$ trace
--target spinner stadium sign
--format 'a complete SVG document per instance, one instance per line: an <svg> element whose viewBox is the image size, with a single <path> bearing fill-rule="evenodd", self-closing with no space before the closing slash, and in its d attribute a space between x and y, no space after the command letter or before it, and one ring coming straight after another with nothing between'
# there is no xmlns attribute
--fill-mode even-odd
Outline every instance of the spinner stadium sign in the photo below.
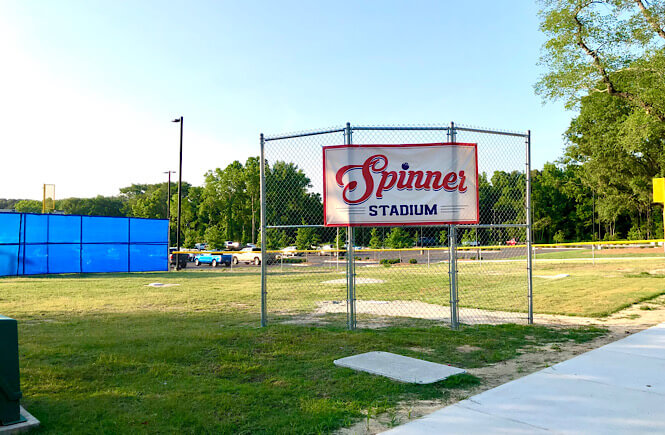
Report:
<svg viewBox="0 0 665 435"><path fill-rule="evenodd" d="M477 145L465 143L440 143L434 144L378 145L344 145L323 147L324 181L324 224L331 227L340 226L436 225L445 224L476 224L479 220Z"/></svg>

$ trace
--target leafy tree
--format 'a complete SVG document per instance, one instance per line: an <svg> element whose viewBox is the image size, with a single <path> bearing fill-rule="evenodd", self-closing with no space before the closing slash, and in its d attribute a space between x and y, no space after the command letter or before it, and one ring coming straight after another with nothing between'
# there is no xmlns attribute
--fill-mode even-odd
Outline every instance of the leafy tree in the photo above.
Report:
<svg viewBox="0 0 665 435"><path fill-rule="evenodd" d="M320 243L319 237L314 228L308 227L298 227L296 234L296 246L298 250L308 250Z"/></svg>
<svg viewBox="0 0 665 435"><path fill-rule="evenodd" d="M378 249L382 247L383 246L383 242L379 233L379 229L377 228L372 228L370 235L371 235L370 241L369 243L369 247L373 249Z"/></svg>
<svg viewBox="0 0 665 435"><path fill-rule="evenodd" d="M37 200L21 200L16 203L14 207L16 212L25 213L42 213L42 202Z"/></svg>
<svg viewBox="0 0 665 435"><path fill-rule="evenodd" d="M413 247L414 241L413 237L408 234L402 227L393 227L389 234L385 239L385 245L390 248L396 249Z"/></svg>
<svg viewBox="0 0 665 435"><path fill-rule="evenodd" d="M448 243L448 234L447 230L444 229L439 232L439 244L443 246L446 246Z"/></svg>
<svg viewBox="0 0 665 435"><path fill-rule="evenodd" d="M548 99L565 98L568 107L576 106L584 95L600 93L622 100L660 121L665 121L665 81L662 74L665 63L663 48L665 40L665 4L661 2L649 2L642 0L541 0L541 29L548 38L543 47L541 62L548 70L536 85L536 92Z"/></svg>
<svg viewBox="0 0 665 435"><path fill-rule="evenodd" d="M566 238L562 230L559 230L553 237L554 244L555 243L564 243L566 240Z"/></svg>

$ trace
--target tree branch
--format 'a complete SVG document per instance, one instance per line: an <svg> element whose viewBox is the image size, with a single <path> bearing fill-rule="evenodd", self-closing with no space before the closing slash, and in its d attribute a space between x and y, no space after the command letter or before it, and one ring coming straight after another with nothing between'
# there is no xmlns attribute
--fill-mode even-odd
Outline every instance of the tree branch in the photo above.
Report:
<svg viewBox="0 0 665 435"><path fill-rule="evenodd" d="M648 23L661 38L665 39L665 31L659 27L657 20L653 16L649 10L647 9L642 0L634 0L640 9L643 16L644 16Z"/></svg>
<svg viewBox="0 0 665 435"><path fill-rule="evenodd" d="M606 86L606 90L609 95L617 96L626 100L643 108L646 113L657 118L660 122L665 122L665 115L656 110L653 105L647 103L635 95L629 92L617 90L602 62L598 54L598 50L591 50L586 43L582 35L584 27L578 16L585 5L582 5L575 10L574 18L577 28L577 44L592 60L594 65L601 76L601 79Z"/></svg>

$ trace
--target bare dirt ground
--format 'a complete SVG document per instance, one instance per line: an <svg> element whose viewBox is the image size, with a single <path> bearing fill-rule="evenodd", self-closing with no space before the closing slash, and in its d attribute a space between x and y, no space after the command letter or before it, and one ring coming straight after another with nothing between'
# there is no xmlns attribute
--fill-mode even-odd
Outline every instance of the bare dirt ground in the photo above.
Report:
<svg viewBox="0 0 665 435"><path fill-rule="evenodd" d="M340 430L338 434L375 434L423 416L464 399L568 359L665 321L665 294L649 301L636 304L628 308L602 319L548 315L536 315L534 320L536 324L554 327L566 327L588 325L595 325L607 328L609 333L590 342L580 344L572 342L561 343L535 348L525 348L519 357L482 368L468 369L469 373L482 379L481 385L468 389L450 390L450 394L446 399L429 401L419 401L403 403L393 412L377 415L368 410L368 418L351 427ZM468 346L462 346L457 351L466 352L474 351Z"/></svg>

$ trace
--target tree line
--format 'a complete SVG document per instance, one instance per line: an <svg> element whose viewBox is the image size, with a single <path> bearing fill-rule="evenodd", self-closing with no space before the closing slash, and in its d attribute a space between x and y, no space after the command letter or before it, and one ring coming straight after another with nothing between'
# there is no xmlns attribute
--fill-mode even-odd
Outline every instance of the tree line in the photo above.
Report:
<svg viewBox="0 0 665 435"><path fill-rule="evenodd" d="M574 241L609 240L621 238L638 239L660 237L662 230L658 207L649 203L647 191L651 187L645 182L643 195L645 204L624 201L618 209L614 198L608 198L603 190L594 191L584 167L573 161L566 163L547 163L542 170L532 170L533 233L535 242L544 243ZM194 186L184 182L182 188L181 222L183 246L191 248L196 243L206 242L213 248L223 248L226 240L258 244L260 221L260 186L258 157L250 157L244 164L236 160L224 169L219 168L206 172L204 186ZM313 192L310 178L294 163L279 161L266 164L266 212L268 225L320 225L323 219L322 195ZM167 218L167 183L153 184L134 184L120 189L119 195L110 197L56 199L56 209L67 214ZM480 224L525 223L525 173L496 171L490 176L482 172L479 177ZM408 227L386 228L358 228L355 233L357 246L398 248L448 244L446 227ZM278 249L292 245L305 249L325 244L344 247L346 235L344 228L306 228L268 229L268 249ZM501 229L462 229L459 236L462 243L503 244L511 238L524 242L524 230L515 228ZM19 212L41 213L41 200L0 200L0 208L13 208ZM171 237L174 242L177 213L177 184L172 182L170 203L171 219Z"/></svg>

